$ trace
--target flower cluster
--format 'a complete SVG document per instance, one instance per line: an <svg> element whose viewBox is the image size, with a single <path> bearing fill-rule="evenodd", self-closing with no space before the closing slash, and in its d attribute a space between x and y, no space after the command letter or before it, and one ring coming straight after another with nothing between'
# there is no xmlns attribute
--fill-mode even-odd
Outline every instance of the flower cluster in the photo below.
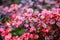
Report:
<svg viewBox="0 0 60 40"><path fill-rule="evenodd" d="M26 6L23 7L22 4L16 5L18 4L13 4L11 5L9 6L11 7L4 7L0 6L0 34L3 40L60 40L60 30L59 32L60 28L60 8L53 8L50 10L43 9L41 13L38 11L33 9Z"/></svg>

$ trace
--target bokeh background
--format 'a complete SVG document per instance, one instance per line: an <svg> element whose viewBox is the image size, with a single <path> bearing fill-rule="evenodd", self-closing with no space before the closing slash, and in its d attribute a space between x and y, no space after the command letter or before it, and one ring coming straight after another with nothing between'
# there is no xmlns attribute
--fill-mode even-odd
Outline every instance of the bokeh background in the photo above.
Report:
<svg viewBox="0 0 60 40"><path fill-rule="evenodd" d="M60 8L60 0L0 0L0 28L3 28L5 32L6 30L9 30L7 28L9 28L10 29L10 27L9 26L12 26L13 29L16 29L11 31L11 32L8 33L8 34L11 33L12 34L12 36L16 36L17 34L19 36L25 33L25 32L29 32L29 33L26 33L29 34L30 32L29 32L29 29L30 27L25 28L25 25L28 26L28 25L34 25L35 29L38 29L35 32L32 32L33 35L35 33L35 34L38 34L38 36L36 35L38 39L35 40L60 40L60 24L59 24L60 23L60 20L59 20L59 23L56 23L59 24L58 27L54 21L54 20L51 21L53 23L53 25L51 25L49 24L50 26L46 28L43 27L41 27L41 29L39 29L40 27L39 26L37 26L37 24L35 25L34 22L39 19L36 15L39 15L39 13L41 13L41 12L43 13L42 15L43 15L42 18L44 18L44 13L45 13L45 11L46 11L47 14L50 13L53 11L53 13L58 13L59 16L54 15L54 17L56 16L57 19L60 18L60 14L59 13L60 13L60 9L59 8ZM9 25L10 22L11 24L13 23L12 21L14 21L14 24L16 20L13 20L13 19L15 19L15 16L18 16L18 19L19 19L19 16L21 18L22 21L21 22L23 22L23 23L20 23L23 24L22 26L19 25L19 27L21 27L21 28L16 28L16 25L13 26L12 25ZM23 24L24 22L23 21L25 21L26 22L24 18L25 16L29 16L33 18L35 17L36 18L37 17L37 19L36 20L34 19L33 23L29 23L29 21L32 20L30 19L30 20L27 20L28 23ZM2 35L0 35L0 40L3 40L5 38L5 36L2 37ZM28 13L37 13L37 14L33 14L33 17L32 16L30 16L30 14L28 14ZM8 27L5 27L7 22L9 24L7 25ZM45 23L42 23L43 24L43 26L46 26L46 24ZM20 21L19 20L17 20L18 21L17 24L19 24ZM50 26L54 26L51 29ZM50 30L50 31L46 32L46 30ZM47 16L48 19L50 16ZM21 13L21 15L18 14ZM24 14L24 13L27 13L27 14ZM34 29L33 27L31 29ZM0 34L3 32L0 32ZM8 35L8 36L11 36L11 35ZM33 39L30 39L30 40L33 40ZM25 11L27 10L28 12ZM40 37L39 39L38 36ZM23 10L25 8L25 10ZM42 10L44 11L42 12ZM28 19L29 17L27 17ZM36 28L35 26L37 26ZM2 29L0 29L1 31ZM16 34L13 34L16 33ZM29 8L31 8L29 9ZM48 11L48 10L50 10ZM50 15L52 15L50 14ZM12 17L13 16L13 18ZM24 17L22 18L22 17ZM11 20L12 19L12 21ZM39 31L41 31L39 32ZM45 36L43 37L43 36ZM21 7L20 6L21 6ZM19 7L20 7L20 8ZM21 9L22 9L22 10ZM44 9L44 10L43 9ZM46 9L46 10L45 10ZM17 15L16 15L17 14ZM24 14L24 15L23 14ZM21 15L22 15L22 16ZM21 16L21 17L20 16ZM54 19L54 18L53 18ZM47 19L46 19L47 20ZM37 22L38 23L38 22ZM55 24L54 23L55 23ZM47 25L48 26L48 25ZM6 29L6 30L5 30ZM43 31L42 31L43 30ZM36 32L37 32L37 33ZM6 35L7 36L7 35ZM7 38L7 37L6 38Z"/></svg>
<svg viewBox="0 0 60 40"><path fill-rule="evenodd" d="M39 9L37 10L45 8L47 9L50 9L54 7L55 8L59 8L60 4L60 0L0 0L0 5L7 6L8 6L12 4L20 4L20 3L24 5L22 6L28 6L34 9Z"/></svg>

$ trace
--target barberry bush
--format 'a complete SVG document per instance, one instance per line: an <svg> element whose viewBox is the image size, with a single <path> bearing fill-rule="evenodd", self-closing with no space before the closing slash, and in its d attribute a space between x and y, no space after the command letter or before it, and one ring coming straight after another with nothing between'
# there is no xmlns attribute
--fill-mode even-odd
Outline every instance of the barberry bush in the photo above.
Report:
<svg viewBox="0 0 60 40"><path fill-rule="evenodd" d="M52 4L51 2L50 4L51 5L54 4L56 6L52 6L50 9L49 7L51 7L49 6L47 10L47 6L44 5L50 5L49 4L48 2L50 2L50 1L47 1L45 0L46 1L44 2L44 0L42 1L43 0L37 0L39 1L33 0L29 0L31 1L27 0L23 1L25 0L21 0L21 2L22 3L18 4L15 3L8 6L5 6L1 5L0 8L0 40L60 40L60 10L59 6L60 4L58 0L57 4L58 3L57 5L55 0L53 3L51 0ZM39 2L41 6L42 5L43 8L39 8L40 6L38 8ZM45 3L46 2L47 2L46 4Z"/></svg>

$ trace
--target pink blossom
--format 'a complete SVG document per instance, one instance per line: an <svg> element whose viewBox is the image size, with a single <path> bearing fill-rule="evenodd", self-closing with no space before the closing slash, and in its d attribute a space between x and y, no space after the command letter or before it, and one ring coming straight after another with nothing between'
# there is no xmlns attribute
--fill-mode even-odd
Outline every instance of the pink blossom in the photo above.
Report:
<svg viewBox="0 0 60 40"><path fill-rule="evenodd" d="M35 30L35 28L33 26L30 28L30 32L36 31Z"/></svg>
<svg viewBox="0 0 60 40"><path fill-rule="evenodd" d="M9 33L10 34L6 35L4 40L11 40L12 35Z"/></svg>
<svg viewBox="0 0 60 40"><path fill-rule="evenodd" d="M8 28L0 34L3 36L4 36L8 34L12 29Z"/></svg>
<svg viewBox="0 0 60 40"><path fill-rule="evenodd" d="M52 28L49 26L48 27L43 29L42 31L45 32L50 32L48 31Z"/></svg>
<svg viewBox="0 0 60 40"><path fill-rule="evenodd" d="M33 34L30 34L30 38L33 39L34 38Z"/></svg>
<svg viewBox="0 0 60 40"><path fill-rule="evenodd" d="M40 37L38 35L30 34L30 38L33 39L38 39Z"/></svg>
<svg viewBox="0 0 60 40"><path fill-rule="evenodd" d="M60 22L56 22L56 24L59 28L60 26Z"/></svg>
<svg viewBox="0 0 60 40"><path fill-rule="evenodd" d="M22 40L23 40L23 36L20 36L19 39Z"/></svg>
<svg viewBox="0 0 60 40"><path fill-rule="evenodd" d="M6 12L7 12L9 8L7 7L6 6L3 10Z"/></svg>
<svg viewBox="0 0 60 40"><path fill-rule="evenodd" d="M0 28L0 32L3 32L5 30L2 28Z"/></svg>
<svg viewBox="0 0 60 40"><path fill-rule="evenodd" d="M29 27L29 24L24 24L25 27Z"/></svg>
<svg viewBox="0 0 60 40"><path fill-rule="evenodd" d="M38 39L39 37L40 36L36 35L35 34L34 39Z"/></svg>
<svg viewBox="0 0 60 40"><path fill-rule="evenodd" d="M16 18L17 15L16 14L12 14L12 17L13 19Z"/></svg>
<svg viewBox="0 0 60 40"><path fill-rule="evenodd" d="M41 15L41 19L44 19L46 17L43 15Z"/></svg>
<svg viewBox="0 0 60 40"><path fill-rule="evenodd" d="M53 19L51 19L50 22L50 24L55 24L55 20Z"/></svg>
<svg viewBox="0 0 60 40"><path fill-rule="evenodd" d="M30 33L24 33L23 37L24 35L24 38L26 38L30 36Z"/></svg>

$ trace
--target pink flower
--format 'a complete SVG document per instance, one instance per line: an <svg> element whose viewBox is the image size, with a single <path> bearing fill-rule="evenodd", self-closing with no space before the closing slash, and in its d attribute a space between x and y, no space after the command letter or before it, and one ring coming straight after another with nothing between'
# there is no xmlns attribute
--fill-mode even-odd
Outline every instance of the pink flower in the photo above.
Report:
<svg viewBox="0 0 60 40"><path fill-rule="evenodd" d="M38 39L40 37L38 35L30 34L30 38L33 39Z"/></svg>
<svg viewBox="0 0 60 40"><path fill-rule="evenodd" d="M6 12L7 12L9 8L7 7L6 6L3 10Z"/></svg>
<svg viewBox="0 0 60 40"><path fill-rule="evenodd" d="M27 9L27 13L33 13L33 9L32 8L28 8L30 9Z"/></svg>
<svg viewBox="0 0 60 40"><path fill-rule="evenodd" d="M30 32L33 32L35 29L33 26L30 28Z"/></svg>
<svg viewBox="0 0 60 40"><path fill-rule="evenodd" d="M60 22L57 22L56 25L60 27Z"/></svg>
<svg viewBox="0 0 60 40"><path fill-rule="evenodd" d="M12 36L10 33L7 35L6 35L4 40L10 40Z"/></svg>
<svg viewBox="0 0 60 40"><path fill-rule="evenodd" d="M23 40L23 36L20 36L19 39L22 40Z"/></svg>
<svg viewBox="0 0 60 40"><path fill-rule="evenodd" d="M48 31L52 28L49 26L48 27L43 29L42 31L45 32L50 32Z"/></svg>
<svg viewBox="0 0 60 40"><path fill-rule="evenodd" d="M13 8L14 11L17 11L18 9L18 5L17 4L13 4L9 7Z"/></svg>
<svg viewBox="0 0 60 40"><path fill-rule="evenodd" d="M30 38L33 39L34 38L33 34L30 34Z"/></svg>
<svg viewBox="0 0 60 40"><path fill-rule="evenodd" d="M17 9L18 5L17 4L13 4L9 6L12 8L16 7Z"/></svg>
<svg viewBox="0 0 60 40"><path fill-rule="evenodd" d="M32 13L25 13L24 15L28 17L31 17L32 15Z"/></svg>
<svg viewBox="0 0 60 40"><path fill-rule="evenodd" d="M30 36L30 33L24 33L23 37L24 37L25 40L28 40Z"/></svg>
<svg viewBox="0 0 60 40"><path fill-rule="evenodd" d="M22 22L18 21L15 25L17 29L19 26Z"/></svg>
<svg viewBox="0 0 60 40"><path fill-rule="evenodd" d="M41 19L44 19L46 17L43 15L41 15Z"/></svg>
<svg viewBox="0 0 60 40"><path fill-rule="evenodd" d="M12 18L15 18L16 16L16 14L14 14L13 13Z"/></svg>
<svg viewBox="0 0 60 40"><path fill-rule="evenodd" d="M23 9L26 13L28 8L27 7L23 7Z"/></svg>
<svg viewBox="0 0 60 40"><path fill-rule="evenodd" d="M8 12L12 12L13 10L13 8L9 8Z"/></svg>
<svg viewBox="0 0 60 40"><path fill-rule="evenodd" d="M50 24L55 24L55 20L53 19L51 19L50 22Z"/></svg>
<svg viewBox="0 0 60 40"><path fill-rule="evenodd" d="M6 33L4 30L1 34L1 36L4 36L9 33Z"/></svg>
<svg viewBox="0 0 60 40"><path fill-rule="evenodd" d="M43 28L46 28L47 26L43 21L42 24Z"/></svg>
<svg viewBox="0 0 60 40"><path fill-rule="evenodd" d="M38 35L34 35L34 39L38 39L40 37Z"/></svg>
<svg viewBox="0 0 60 40"><path fill-rule="evenodd" d="M0 32L3 32L5 30L2 28L0 28Z"/></svg>
<svg viewBox="0 0 60 40"><path fill-rule="evenodd" d="M29 27L29 24L24 24L25 27Z"/></svg>
<svg viewBox="0 0 60 40"><path fill-rule="evenodd" d="M16 37L12 37L12 40L18 40L18 37L14 36Z"/></svg>
<svg viewBox="0 0 60 40"><path fill-rule="evenodd" d="M8 34L12 29L10 28L8 28L4 31L3 31L1 35L4 36Z"/></svg>
<svg viewBox="0 0 60 40"><path fill-rule="evenodd" d="M20 4L19 3L18 8L22 7L22 4Z"/></svg>

